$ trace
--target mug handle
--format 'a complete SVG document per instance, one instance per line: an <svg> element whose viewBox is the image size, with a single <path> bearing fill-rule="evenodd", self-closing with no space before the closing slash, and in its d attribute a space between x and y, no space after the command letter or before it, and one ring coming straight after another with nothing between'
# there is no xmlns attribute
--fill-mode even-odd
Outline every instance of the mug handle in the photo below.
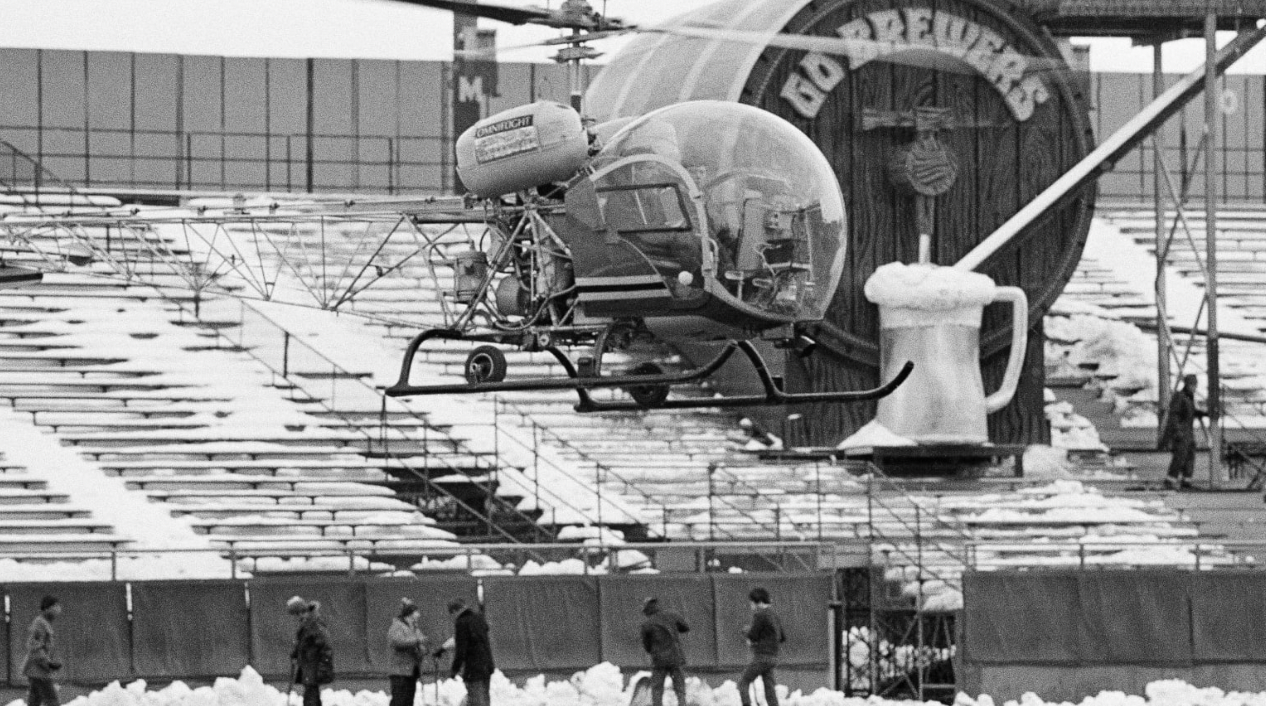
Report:
<svg viewBox="0 0 1266 706"><path fill-rule="evenodd" d="M994 302L1011 301L1013 316L1011 346L1006 369L999 389L985 398L986 413L993 413L1004 407L1012 400L1017 388L1027 347L1028 317L1028 303L1026 293L1018 287L997 287Z"/></svg>

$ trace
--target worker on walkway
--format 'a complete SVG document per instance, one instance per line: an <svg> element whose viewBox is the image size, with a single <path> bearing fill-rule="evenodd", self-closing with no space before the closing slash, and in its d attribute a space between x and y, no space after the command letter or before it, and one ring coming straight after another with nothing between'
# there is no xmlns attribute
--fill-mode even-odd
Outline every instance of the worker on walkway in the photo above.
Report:
<svg viewBox="0 0 1266 706"><path fill-rule="evenodd" d="M298 627L291 655L292 665L292 683L301 683L304 687L303 706L321 706L320 686L334 682L334 677L332 649L328 630L320 614L320 603L316 601L309 602L297 595L287 601L287 611L297 619Z"/></svg>
<svg viewBox="0 0 1266 706"><path fill-rule="evenodd" d="M40 613L34 618L27 631L26 649L27 654L22 667L22 673L30 681L27 702L28 706L59 706L59 698L54 678L55 673L61 669L62 665L57 659L55 650L53 622L61 613L62 608L58 598L47 594L42 599L40 605Z"/></svg>
<svg viewBox="0 0 1266 706"><path fill-rule="evenodd" d="M419 612L415 603L407 598L402 598L400 611L392 621L388 631L388 641L392 649L389 676L391 697L389 706L413 706L423 658L427 652L427 638L418 625Z"/></svg>
<svg viewBox="0 0 1266 706"><path fill-rule="evenodd" d="M1195 439L1193 425L1195 419L1205 417L1206 413L1198 409L1195 404L1195 394L1197 386L1197 376L1189 374L1183 377L1183 385L1172 396L1169 402L1166 421L1161 438L1161 448L1170 450L1172 454L1167 476L1164 482L1166 488L1176 489L1192 487L1191 479L1193 471L1195 451Z"/></svg>
<svg viewBox="0 0 1266 706"><path fill-rule="evenodd" d="M767 706L779 706L774 672L781 646L787 640L780 620L771 607L772 603L769 593L764 587L752 588L749 594L750 605L753 614L751 623L742 631L752 652L752 660L740 678L738 689L742 706L751 706L750 689L757 677L761 678Z"/></svg>
<svg viewBox="0 0 1266 706"><path fill-rule="evenodd" d="M460 674L467 689L466 706L490 706L490 681L495 668L489 637L489 629L482 613L467 606L464 599L456 598L448 603L448 611L454 620L454 636L444 647L453 649L451 674L454 678Z"/></svg>
<svg viewBox="0 0 1266 706"><path fill-rule="evenodd" d="M640 629L643 648L650 655L652 667L650 681L652 706L663 706L665 679L671 677L673 690L677 697L678 706L686 706L685 676L682 668L686 661L680 635L689 631L689 627L676 612L662 610L657 598L649 597L643 602L643 613L646 618Z"/></svg>

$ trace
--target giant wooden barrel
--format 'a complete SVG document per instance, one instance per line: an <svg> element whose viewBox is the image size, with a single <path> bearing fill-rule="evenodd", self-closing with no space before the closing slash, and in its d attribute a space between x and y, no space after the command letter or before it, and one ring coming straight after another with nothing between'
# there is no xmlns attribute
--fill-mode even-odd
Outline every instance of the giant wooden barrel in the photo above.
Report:
<svg viewBox="0 0 1266 706"><path fill-rule="evenodd" d="M850 213L847 269L818 337L830 346L803 361L789 354L784 362L786 383L791 390L852 389L877 385L878 310L863 297L862 287L875 268L890 261L916 261L920 219L933 236L932 261L951 265L1093 148L1085 100L1050 36L1007 0L722 0L676 20L762 33L781 32L861 39L847 55L831 55L759 45L647 34L630 43L595 79L587 95L587 111L599 120L641 114L670 103L694 99L720 99L750 103L788 119L812 138L834 164ZM997 442L1045 441L1042 316L1073 274L1088 232L1094 196L1090 189L1029 230L980 268L1000 284L1022 286L1031 300L1029 348L1019 390L1013 402L990 419L990 437ZM824 405L799 412L811 423L786 426L794 443L834 444L874 417L874 405ZM981 344L986 390L995 389L1005 367L1010 321L1001 305L986 308ZM788 410L754 411L778 432Z"/></svg>

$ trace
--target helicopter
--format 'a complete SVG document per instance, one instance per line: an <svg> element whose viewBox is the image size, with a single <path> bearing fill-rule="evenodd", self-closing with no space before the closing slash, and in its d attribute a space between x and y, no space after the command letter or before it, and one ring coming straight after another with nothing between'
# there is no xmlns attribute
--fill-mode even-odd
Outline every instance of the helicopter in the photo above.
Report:
<svg viewBox="0 0 1266 706"><path fill-rule="evenodd" d="M469 128L456 140L457 168L471 205L483 205L488 237L450 250L440 263L452 266L451 310L443 327L420 331L407 346L398 381L385 391L390 396L537 390L575 390L581 412L657 408L728 407L873 400L891 393L910 374L910 362L888 382L871 390L800 393L783 392L754 341L810 355L816 345L804 327L824 318L844 269L847 220L841 189L829 161L806 135L781 118L749 105L720 101L692 101L668 106L639 117L594 124L581 116L573 90L573 107L544 100L489 116ZM633 31L637 27L602 17L581 0L567 0L559 10L408 0L412 3L513 22L536 23L574 31L561 40L575 47L592 36ZM604 375L604 356L644 340L718 342L722 347L712 360L697 368L669 374L653 362L642 363L622 374ZM669 399L670 386L703 380L716 372L739 352L754 368L764 394L696 399ZM414 385L408 380L418 351L434 339L480 343L466 357L463 383ZM504 347L550 353L567 377L509 378ZM595 401L591 389L622 388L633 401ZM573 361L564 348L589 349ZM578 61L577 54L564 54L561 60Z"/></svg>
<svg viewBox="0 0 1266 706"><path fill-rule="evenodd" d="M399 378L385 393L395 396L522 390L574 390L580 411L694 407L735 407L875 399L890 392L910 374L908 368L875 390L787 394L757 349L769 344L807 355L815 346L810 326L823 317L841 277L848 223L837 179L822 153L797 128L770 113L736 103L683 103L634 118L598 123L582 116L579 87L580 63L594 54L585 42L625 33L653 33L740 42L959 71L966 65L943 52L899 51L874 39L746 32L688 23L642 26L605 17L581 0L567 0L556 10L427 0L395 0L518 23L539 24L571 32L539 44L563 47L558 56L571 70L571 104L536 103L483 119L458 140L458 167L468 193L458 197L380 198L359 195L343 198L258 197L210 207L137 210L130 207L0 218L0 228L33 252L51 231L55 242L72 242L128 279L160 279L193 291L278 301L283 286L304 290L322 310L349 310L366 289L422 262L436 288L449 290L438 303L442 324L426 319L404 353ZM634 352L644 342L717 342L720 351L705 366L669 375L653 362L636 363L624 373L606 374L612 352ZM764 394L669 400L671 386L707 379L734 357L747 359L755 370ZM430 341L478 343L465 359L463 383L418 385L410 381L414 358ZM558 362L567 377L509 378L504 348L544 352ZM326 257L328 232L355 244L351 260L337 265ZM595 400L590 390L625 390L632 402ZM410 239L414 250L388 256L389 240ZM247 230L247 243L224 236L232 228ZM111 250L111 234L132 244ZM146 260L130 259L129 249L148 254ZM66 253L41 252L50 263ZM167 239L154 234L165 228L178 234ZM586 351L573 360L564 349Z"/></svg>

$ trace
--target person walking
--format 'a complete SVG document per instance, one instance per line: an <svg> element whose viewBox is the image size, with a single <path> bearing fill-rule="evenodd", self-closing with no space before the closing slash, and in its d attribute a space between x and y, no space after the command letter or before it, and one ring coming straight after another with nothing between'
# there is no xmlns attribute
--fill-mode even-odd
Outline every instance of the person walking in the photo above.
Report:
<svg viewBox="0 0 1266 706"><path fill-rule="evenodd" d="M320 686L334 682L333 657L328 630L320 614L320 603L316 601L309 602L297 595L287 601L287 611L297 619L298 627L291 655L292 665L292 683L301 683L304 687L303 706L321 706Z"/></svg>
<svg viewBox="0 0 1266 706"><path fill-rule="evenodd" d="M26 645L27 653L22 666L22 672L30 682L27 700L28 706L59 706L60 703L54 676L63 666L56 656L53 623L63 610L57 597L46 595L40 601L40 611L28 627Z"/></svg>
<svg viewBox="0 0 1266 706"><path fill-rule="evenodd" d="M490 706L490 681L495 668L489 636L489 629L484 616L467 605L463 599L457 598L448 603L448 612L454 619L454 637L444 645L453 649L451 675L455 678L460 672L467 690L467 706Z"/></svg>
<svg viewBox="0 0 1266 706"><path fill-rule="evenodd" d="M756 587L749 592L750 606L753 614L751 623L742 630L752 652L752 660L740 678L738 688L742 706L751 706L750 688L756 678L761 677L767 706L778 706L774 670L776 666L781 645L787 640L780 620L772 609L770 596L766 588Z"/></svg>
<svg viewBox="0 0 1266 706"><path fill-rule="evenodd" d="M402 598L400 611L392 621L388 631L388 641L392 649L389 678L391 695L390 706L413 706L423 657L426 653L427 638L418 627L419 612L415 603L407 598Z"/></svg>
<svg viewBox="0 0 1266 706"><path fill-rule="evenodd" d="M1170 398L1166 422L1161 439L1161 447L1171 450L1171 460L1164 484L1166 488L1190 488L1195 456L1195 441L1193 421L1207 414L1195 407L1195 394L1197 386L1197 375L1186 375L1183 379L1183 385Z"/></svg>
<svg viewBox="0 0 1266 706"><path fill-rule="evenodd" d="M643 648L650 655L652 666L650 681L652 706L663 706L665 679L670 677L678 706L686 706L686 691L683 667L686 662L680 635L689 632L689 626L677 613L663 610L654 596L644 600L642 612L646 618L641 627L641 637Z"/></svg>

